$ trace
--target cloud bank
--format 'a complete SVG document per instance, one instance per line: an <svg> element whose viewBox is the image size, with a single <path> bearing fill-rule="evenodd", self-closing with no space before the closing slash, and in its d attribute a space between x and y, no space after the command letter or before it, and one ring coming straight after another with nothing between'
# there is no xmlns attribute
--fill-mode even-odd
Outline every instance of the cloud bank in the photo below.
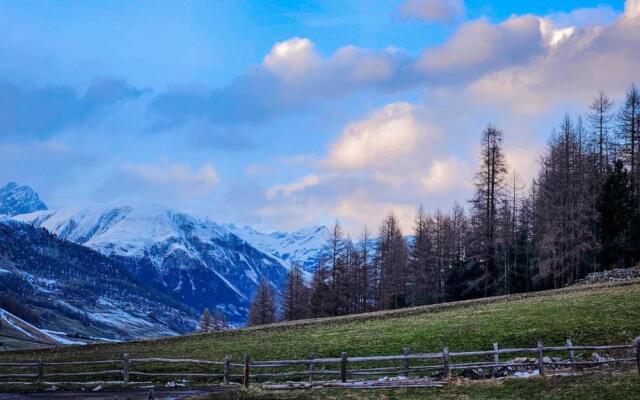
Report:
<svg viewBox="0 0 640 400"><path fill-rule="evenodd" d="M462 0L405 0L400 6L400 12L402 16L409 18L413 18L432 23L450 23L463 17L465 12L465 6Z"/></svg>
<svg viewBox="0 0 640 400"><path fill-rule="evenodd" d="M507 158L510 164L526 182L535 176L537 158L546 138L562 113L569 111L585 112L590 101L602 87L618 99L631 82L639 78L640 50L640 0L628 0L623 13L612 18L610 7L579 10L564 15L540 16L531 15L513 16L499 23L481 19L466 22L441 46L424 50L420 56L402 67L415 73L412 85L425 88L427 92L422 102L402 102L390 103L371 112L369 116L351 122L344 127L315 164L313 185L283 183L266 190L271 194L259 217L270 222L302 220L311 212L318 218L329 215L341 218L353 235L364 225L375 227L387 211L392 210L399 216L405 231L411 228L415 209L421 202L430 210L451 205L454 198L464 200L470 196L472 179L477 166L477 143L483 127L494 121L505 130ZM379 77L386 83L402 81L393 75L398 69ZM316 57L300 57L306 61L299 65L318 62ZM292 72L304 74L305 66ZM296 188L289 191L275 190L284 187ZM375 87L385 86L378 80Z"/></svg>
<svg viewBox="0 0 640 400"><path fill-rule="evenodd" d="M81 122L94 113L108 106L126 99L135 99L144 92L131 86L121 79L110 77L101 77L94 80L80 97L72 87L64 86L50 86L39 88L31 88L19 86L5 81L0 81L0 137L39 138L49 137L63 129L74 124Z"/></svg>
<svg viewBox="0 0 640 400"><path fill-rule="evenodd" d="M69 86L30 87L0 80L0 137L6 141L0 148L2 169L20 168L21 174L36 179L43 169L54 168L58 183L77 175L77 171L102 162L83 148L94 136L94 150L108 132L132 139L142 153L111 160L95 190L95 197L111 200L123 192L140 199L161 199L181 205L199 200L223 215L232 215L236 222L256 223L265 228L293 228L340 218L354 233L364 224L374 227L390 208L398 213L406 230L411 227L414 209L421 203L431 210L468 198L471 180L477 165L477 142L481 131L490 121L504 129L508 160L525 180L535 174L536 159L552 126L563 112L583 112L593 96L602 88L617 100L632 81L640 79L640 0L627 0L623 13L604 6L548 15L513 15L498 23L484 17L466 21L464 3L452 0L410 0L402 2L397 11L406 18L433 23L452 23L453 33L442 42L411 51L395 47L369 48L340 43L329 51L313 38L300 36L278 41L255 62L223 86L176 85L146 93L123 79L104 78L93 81L85 91ZM123 103L134 105L136 121L125 124L90 124ZM273 144L264 138L268 127L282 127L283 142L275 151L262 149ZM12 153L42 159L39 172L17 159ZM292 133L292 119L306 115L313 116ZM83 125L68 142L56 148L77 125ZM419 27L397 18L396 23ZM114 145L104 152L122 150Z"/></svg>

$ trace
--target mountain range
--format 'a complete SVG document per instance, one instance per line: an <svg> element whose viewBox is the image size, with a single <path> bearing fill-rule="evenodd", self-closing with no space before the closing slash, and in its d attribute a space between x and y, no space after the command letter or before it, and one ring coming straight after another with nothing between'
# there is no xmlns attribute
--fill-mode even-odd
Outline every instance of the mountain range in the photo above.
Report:
<svg viewBox="0 0 640 400"><path fill-rule="evenodd" d="M131 274L123 264L88 248L59 238L46 230L16 221L4 219L0 223L0 290L3 306L8 308L26 305L29 312L19 316L42 328L84 338L99 338L117 340L173 335L193 331L197 320L197 314L193 309L146 285Z"/></svg>
<svg viewBox="0 0 640 400"><path fill-rule="evenodd" d="M27 186L22 186L15 182L11 182L0 189L0 215L12 216L47 209L46 204L42 201L40 199L37 193Z"/></svg>
<svg viewBox="0 0 640 400"><path fill-rule="evenodd" d="M124 280L121 285L136 288L136 284L153 294L174 301L188 311L173 313L184 322L183 326L163 330L156 327L149 329L152 335L164 335L184 332L189 324L195 323L193 318L206 307L222 309L232 325L243 325L247 315L249 302L260 281L264 279L277 289L281 287L288 271L294 263L300 266L310 276L330 233L326 227L319 226L292 232L261 233L247 226L240 227L233 224L219 224L207 218L192 215L158 205L130 203L121 203L49 210L34 191L27 187L12 183L0 189L0 214L4 213L3 236L12 231L20 232L23 238L30 235L40 237L42 228L53 236L52 240L78 245L119 267L117 275L122 278L126 272L132 282ZM105 335L117 339L146 336L138 328L130 332ZM20 263L12 269L32 274L37 268ZM58 293L50 295L58 301ZM89 316L95 311L87 310ZM0 275L0 281L7 277Z"/></svg>

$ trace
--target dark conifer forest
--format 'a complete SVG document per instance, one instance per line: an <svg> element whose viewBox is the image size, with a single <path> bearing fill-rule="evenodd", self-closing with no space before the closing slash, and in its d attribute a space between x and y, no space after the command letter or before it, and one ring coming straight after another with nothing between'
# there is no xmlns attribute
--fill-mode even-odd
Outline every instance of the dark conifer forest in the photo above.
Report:
<svg viewBox="0 0 640 400"><path fill-rule="evenodd" d="M504 133L497 126L489 125L480 134L480 164L474 179L474 195L463 203L456 203L448 210L436 210L429 213L418 205L412 232L402 232L394 213L387 214L374 234L365 228L358 239L344 234L339 221L332 227L330 239L312 277L305 279L301 270L294 266L290 272L281 299L266 287L258 291L259 298L252 303L251 324L275 321L274 310L277 303L281 304L280 319L285 320L342 315L557 288L571 285L591 272L636 266L640 257L640 225L638 207L640 200L640 91L633 83L622 100L615 102L601 91L583 116L566 115L550 135L545 150L540 156L538 177L531 182L522 182L517 172L507 164L503 148Z"/></svg>

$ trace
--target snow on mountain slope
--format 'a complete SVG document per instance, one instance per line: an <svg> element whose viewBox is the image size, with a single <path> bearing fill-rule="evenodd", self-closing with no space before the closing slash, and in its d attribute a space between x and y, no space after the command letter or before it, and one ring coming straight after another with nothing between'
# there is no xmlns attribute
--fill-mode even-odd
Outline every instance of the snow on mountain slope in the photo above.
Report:
<svg viewBox="0 0 640 400"><path fill-rule="evenodd" d="M330 235L329 229L324 226L319 226L307 228L292 232L274 232L267 234L259 232L247 226L240 227L233 224L230 224L225 226L232 232L256 248L277 258L285 265L289 268L292 264L296 264L308 273L312 273L316 266Z"/></svg>
<svg viewBox="0 0 640 400"><path fill-rule="evenodd" d="M213 224L204 223L187 215L170 209L148 204L119 205L98 206L44 211L16 216L14 219L43 227L61 238L90 247L106 255L141 257L158 242L174 241L171 249L181 249L189 252L190 248L180 247L185 236L193 234L201 237L218 238L223 237L224 231Z"/></svg>
<svg viewBox="0 0 640 400"><path fill-rule="evenodd" d="M62 342L57 338L25 321L0 307L0 341L2 341L4 349L13 349L36 348L62 344Z"/></svg>
<svg viewBox="0 0 640 400"><path fill-rule="evenodd" d="M266 279L276 287L280 286L287 274L287 266L279 259L253 246L226 227L205 219L199 218L164 207L146 204L117 204L50 211L42 211L16 216L14 219L44 228L64 239L87 246L103 254L121 259L137 277L177 299L198 309L219 307L223 309L232 322L242 323L246 317L249 300L261 279Z"/></svg>
<svg viewBox="0 0 640 400"><path fill-rule="evenodd" d="M14 182L10 182L5 186L0 189L0 215L8 215L10 216L48 209L45 203L40 200L38 194L29 187L27 186L21 186Z"/></svg>
<svg viewBox="0 0 640 400"><path fill-rule="evenodd" d="M119 340L173 335L194 331L197 316L192 309L142 283L131 274L122 263L113 258L107 257L89 248L62 239L45 230L17 221L3 219L0 223L0 291L4 300L19 310L23 308L29 310L34 320L39 320L38 325L47 329L86 336Z"/></svg>
<svg viewBox="0 0 640 400"><path fill-rule="evenodd" d="M28 187L10 183L4 190L7 200L0 205L9 204L11 211L4 214L13 216L14 220L44 228L62 239L86 246L119 261L138 279L188 305L200 310L206 307L221 308L233 323L244 323L249 301L261 279L265 279L277 288L281 286L292 264L297 264L311 276L329 235L326 227L314 227L289 233L285 232L261 233L250 228L218 224L206 218L200 218L158 205L133 203L89 206L48 211L36 194Z"/></svg>

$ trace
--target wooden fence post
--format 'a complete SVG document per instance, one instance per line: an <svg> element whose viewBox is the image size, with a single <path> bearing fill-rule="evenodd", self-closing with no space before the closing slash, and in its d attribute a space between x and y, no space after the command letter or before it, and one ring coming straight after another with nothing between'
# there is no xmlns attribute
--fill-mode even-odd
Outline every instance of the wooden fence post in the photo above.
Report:
<svg viewBox="0 0 640 400"><path fill-rule="evenodd" d="M250 372L250 357L248 353L245 353L244 358L243 382L245 388L249 388Z"/></svg>
<svg viewBox="0 0 640 400"><path fill-rule="evenodd" d="M499 351L498 343L493 343L493 345L494 355L493 355L495 367L494 366L492 376L495 378L497 375L498 370L500 366L499 354L498 349Z"/></svg>
<svg viewBox="0 0 640 400"><path fill-rule="evenodd" d="M542 376L545 374L544 367L543 345L543 341L538 341L537 352L537 358L539 374Z"/></svg>
<svg viewBox="0 0 640 400"><path fill-rule="evenodd" d="M346 383L347 381L347 352L342 352L341 355L341 382Z"/></svg>
<svg viewBox="0 0 640 400"><path fill-rule="evenodd" d="M42 383L44 378L44 369L43 360L41 356L40 355L38 362L37 382L40 383Z"/></svg>
<svg viewBox="0 0 640 400"><path fill-rule="evenodd" d="M313 381L313 371L314 365L312 361L313 359L313 354L311 353L309 353L307 358L310 362L307 364L308 372L308 383L311 385Z"/></svg>
<svg viewBox="0 0 640 400"><path fill-rule="evenodd" d="M123 382L128 384L129 380L129 353L124 353L123 356Z"/></svg>
<svg viewBox="0 0 640 400"><path fill-rule="evenodd" d="M403 350L403 354L405 357L403 361L403 367L405 376L408 377L409 373L409 359L408 357L410 353L410 349L405 347Z"/></svg>
<svg viewBox="0 0 640 400"><path fill-rule="evenodd" d="M566 345L568 349L568 354L572 368L575 373L576 368L575 359L575 354L573 348L572 340L573 339L569 338L566 341Z"/></svg>
<svg viewBox="0 0 640 400"><path fill-rule="evenodd" d="M636 360L638 372L640 375L640 337L637 337L635 341L636 355Z"/></svg>
<svg viewBox="0 0 640 400"><path fill-rule="evenodd" d="M229 385L230 381L230 357L227 355L225 355L223 361L223 369L224 367L223 374L223 381L224 385Z"/></svg>
<svg viewBox="0 0 640 400"><path fill-rule="evenodd" d="M451 373L450 367L449 364L449 351L448 347L444 347L442 351L443 361L443 371L445 379L450 379Z"/></svg>

